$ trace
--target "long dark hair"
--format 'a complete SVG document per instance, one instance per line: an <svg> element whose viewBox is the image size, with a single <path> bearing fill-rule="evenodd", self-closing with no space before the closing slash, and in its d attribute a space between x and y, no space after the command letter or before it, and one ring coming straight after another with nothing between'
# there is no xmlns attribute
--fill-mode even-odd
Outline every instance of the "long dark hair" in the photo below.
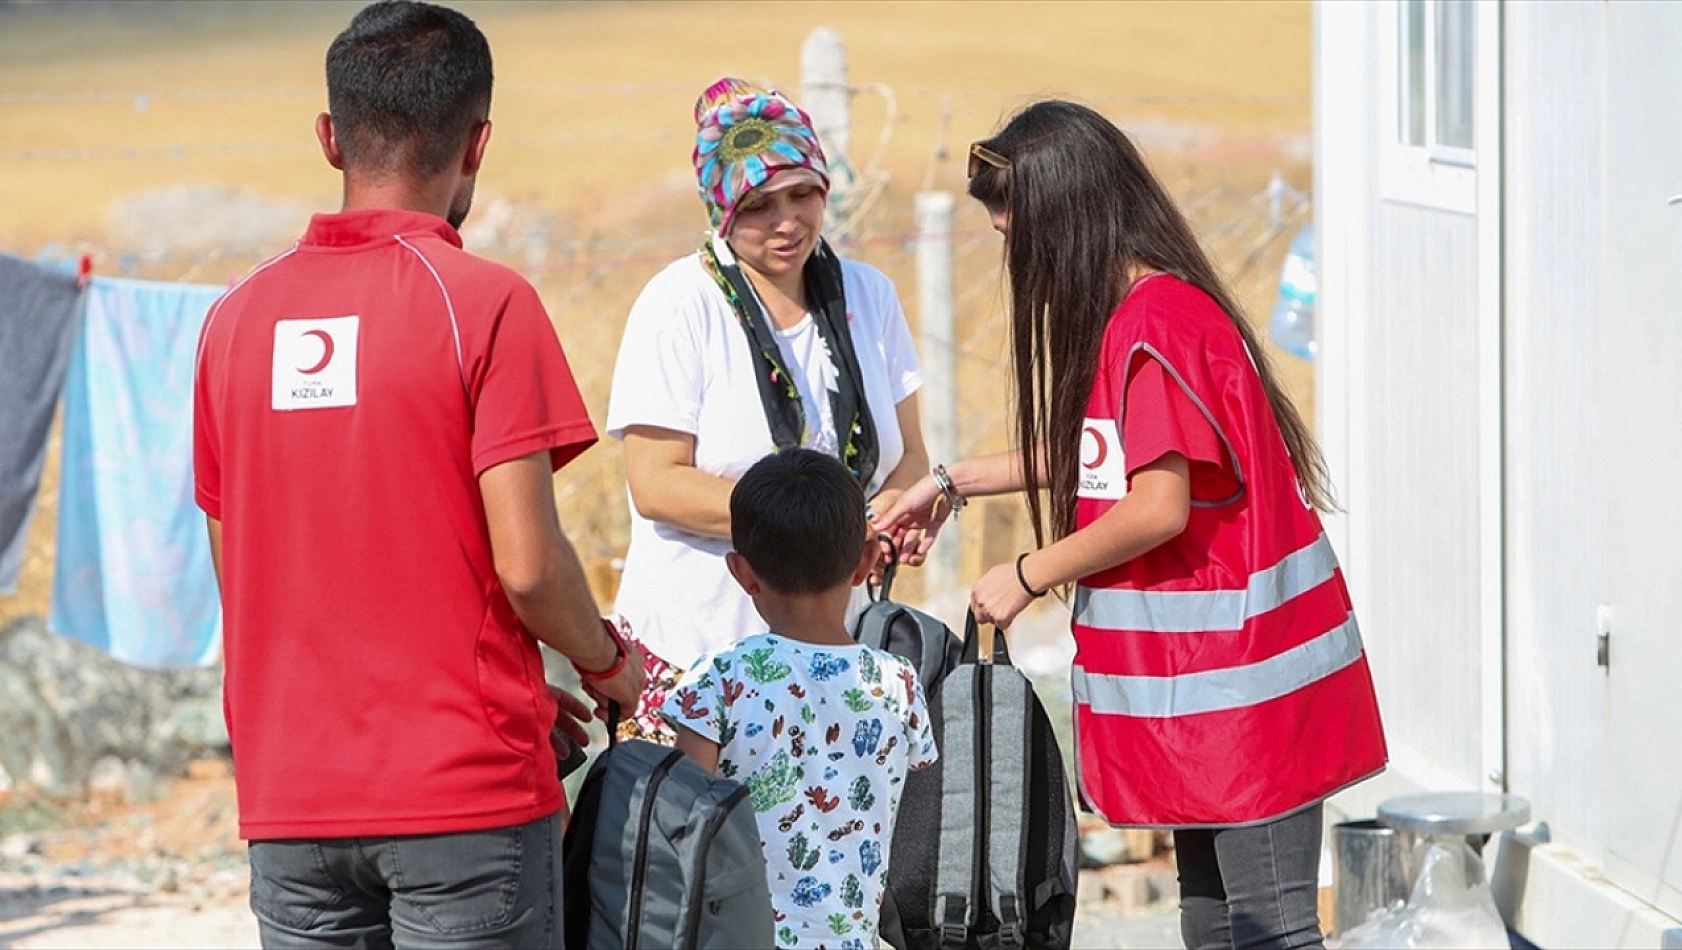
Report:
<svg viewBox="0 0 1682 950"><path fill-rule="evenodd" d="M1009 278L1016 426L1029 507L1038 544L1068 536L1074 529L1079 439L1107 324L1129 289L1129 275L1143 267L1172 274L1206 292L1229 317L1249 349L1307 500L1323 512L1335 509L1326 467L1310 430L1281 389L1261 343L1201 247L1186 220L1125 134L1096 111L1070 102L1047 99L1020 110L995 136L978 144L989 153L969 182L969 194L991 210L1008 215L1005 257ZM1041 461L1049 484L1040 484ZM1040 491L1049 491L1049 512Z"/></svg>

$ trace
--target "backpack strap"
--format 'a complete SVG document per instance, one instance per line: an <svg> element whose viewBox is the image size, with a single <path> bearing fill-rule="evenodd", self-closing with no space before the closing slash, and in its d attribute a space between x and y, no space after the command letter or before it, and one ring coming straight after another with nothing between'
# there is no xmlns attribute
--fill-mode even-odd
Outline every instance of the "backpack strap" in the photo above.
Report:
<svg viewBox="0 0 1682 950"><path fill-rule="evenodd" d="M962 651L960 662L964 664L974 664L983 662L979 656L979 649L983 636L979 631L979 625L972 610L966 610L965 628L962 637ZM1012 665L1008 650L1007 642L1002 630L994 626L991 630L992 649L990 659L984 662L1006 666Z"/></svg>
<svg viewBox="0 0 1682 950"><path fill-rule="evenodd" d="M1024 677L1013 670L988 671L991 681L990 783L1006 793L989 797L987 840L988 858L988 880L982 885L999 925L997 946L1003 950L1013 950L1027 946L1022 904L1024 888L1024 850L1031 845L1027 840L1029 797L1034 791L1029 784L1029 688Z"/></svg>
<svg viewBox="0 0 1682 950"><path fill-rule="evenodd" d="M880 650L886 650L887 632L893 621L906 610L903 606L895 604L877 601L865 609L858 618L854 637L860 644Z"/></svg>
<svg viewBox="0 0 1682 950"><path fill-rule="evenodd" d="M892 584L897 574L899 550L891 536L881 532L875 539L887 548L887 556L883 564L881 585L877 586L867 579L867 593L872 603L880 603L890 600Z"/></svg>
<svg viewBox="0 0 1682 950"><path fill-rule="evenodd" d="M940 716L940 729L936 739L941 755L940 816L933 893L934 897L933 920L941 950L963 950L968 947L977 909L972 905L971 896L981 846L977 796L984 793L972 780L977 773L977 748L973 719L954 713ZM972 682L969 689L944 690L940 702L943 707L954 702L974 702ZM968 795L962 794L966 786L971 790Z"/></svg>

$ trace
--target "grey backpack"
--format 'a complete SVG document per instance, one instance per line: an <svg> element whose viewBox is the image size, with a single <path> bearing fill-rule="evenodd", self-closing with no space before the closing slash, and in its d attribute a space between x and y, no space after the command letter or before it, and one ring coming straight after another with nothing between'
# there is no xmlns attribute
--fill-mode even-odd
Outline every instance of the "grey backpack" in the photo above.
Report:
<svg viewBox="0 0 1682 950"><path fill-rule="evenodd" d="M891 589L897 570L897 549L885 534L878 539L889 547L890 554L883 569L881 585L869 591L871 602L855 622L853 637L862 644L902 657L911 663L926 696L931 696L939 682L959 663L961 642L947 625L925 612L891 600Z"/></svg>
<svg viewBox="0 0 1682 950"><path fill-rule="evenodd" d="M570 948L741 948L774 946L772 907L757 824L744 785L706 772L680 751L643 740L616 741L617 709L609 718L610 744L587 773L563 841L564 945Z"/></svg>
<svg viewBox="0 0 1682 950"><path fill-rule="evenodd" d="M989 627L993 648L983 653L974 615L967 618L961 663L940 682L929 701L930 717L941 757L933 766L906 777L892 842L881 919L881 938L900 950L1007 950L1070 947L1077 887L1075 815L1057 742L1049 721L1027 678L1011 664L1002 636Z"/></svg>

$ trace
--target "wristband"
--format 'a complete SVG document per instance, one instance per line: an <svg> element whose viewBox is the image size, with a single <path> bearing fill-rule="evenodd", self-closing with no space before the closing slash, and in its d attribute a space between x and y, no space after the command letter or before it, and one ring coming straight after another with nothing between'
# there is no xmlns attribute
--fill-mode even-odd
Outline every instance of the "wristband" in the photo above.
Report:
<svg viewBox="0 0 1682 950"><path fill-rule="evenodd" d="M1026 580L1023 571L1023 562L1030 552L1024 552L1017 557L1015 564L1016 576L1023 590L1029 594L1031 598L1037 599L1046 595L1047 590L1035 591Z"/></svg>
<svg viewBox="0 0 1682 950"><path fill-rule="evenodd" d="M967 499L958 492L948 472L943 464L936 464L931 471L931 476L935 479L937 486L947 501L954 516L958 515L967 504Z"/></svg>
<svg viewBox="0 0 1682 950"><path fill-rule="evenodd" d="M604 616L600 621L613 642L617 652L617 659L607 669L600 671L590 671L574 661L573 665L582 680L592 682L610 679L622 672L630 658L630 653L616 625Z"/></svg>

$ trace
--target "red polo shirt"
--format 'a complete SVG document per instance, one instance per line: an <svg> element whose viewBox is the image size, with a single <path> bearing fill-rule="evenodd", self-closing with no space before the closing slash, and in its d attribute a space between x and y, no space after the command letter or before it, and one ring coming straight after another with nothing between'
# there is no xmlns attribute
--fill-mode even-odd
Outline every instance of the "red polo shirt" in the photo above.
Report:
<svg viewBox="0 0 1682 950"><path fill-rule="evenodd" d="M440 218L412 212L363 211L316 216L299 244L256 270L213 307L202 330L195 386L195 500L222 524L227 714L238 786L242 837L256 840L438 833L520 824L554 813L564 804L547 735L555 714L536 644L514 614L495 573L477 476L497 464L547 449L557 469L597 438L552 326L534 289L512 270L464 253L458 233Z"/></svg>

